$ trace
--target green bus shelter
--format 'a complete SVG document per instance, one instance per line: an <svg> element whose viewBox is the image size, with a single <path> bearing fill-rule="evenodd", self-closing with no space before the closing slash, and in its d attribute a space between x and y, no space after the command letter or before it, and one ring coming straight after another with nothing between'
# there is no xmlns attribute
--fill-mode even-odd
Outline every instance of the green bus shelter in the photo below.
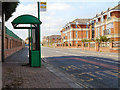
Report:
<svg viewBox="0 0 120 90"><path fill-rule="evenodd" d="M29 41L29 62L30 66L35 67L41 67L41 48L40 44L41 46L40 41L40 24L42 24L42 23L39 19L34 16L30 15L22 15L20 16L19 16L16 18L11 22L15 30L16 29L28 29L29 31L29 38L30 36Z"/></svg>

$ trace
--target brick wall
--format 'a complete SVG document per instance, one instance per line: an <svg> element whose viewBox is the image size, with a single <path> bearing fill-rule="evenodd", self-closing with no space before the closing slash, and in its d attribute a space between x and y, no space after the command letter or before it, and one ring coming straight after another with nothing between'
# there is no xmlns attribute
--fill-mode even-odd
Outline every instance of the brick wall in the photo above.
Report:
<svg viewBox="0 0 120 90"><path fill-rule="evenodd" d="M4 57L6 58L11 55L20 50L23 48L25 48L25 44L20 40L14 38L6 34L5 35L4 48Z"/></svg>
<svg viewBox="0 0 120 90"><path fill-rule="evenodd" d="M81 42L81 44L79 47L78 44L75 46L70 46L68 43L68 46L64 45L65 46L61 45L57 45L56 48L81 48L83 50L95 51L102 52L107 52L120 53L120 51L119 47L113 47L113 43L115 42L110 42L108 47L105 42L105 46L100 46L100 43L96 42L92 42L92 43L88 42ZM93 43L94 44L92 47L91 44ZM86 44L88 45L85 45Z"/></svg>

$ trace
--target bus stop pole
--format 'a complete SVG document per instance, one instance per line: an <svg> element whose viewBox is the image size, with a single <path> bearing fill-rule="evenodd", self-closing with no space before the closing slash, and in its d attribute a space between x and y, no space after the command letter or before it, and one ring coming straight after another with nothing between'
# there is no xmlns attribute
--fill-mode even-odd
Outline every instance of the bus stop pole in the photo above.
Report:
<svg viewBox="0 0 120 90"><path fill-rule="evenodd" d="M30 46L30 40L31 42L30 38L31 40L30 35L30 29L28 29L28 33L29 41L29 64L31 65L30 61L31 63L31 57Z"/></svg>
<svg viewBox="0 0 120 90"><path fill-rule="evenodd" d="M32 50L32 24L30 25L31 31L31 52ZM31 55L32 55L32 54L31 53Z"/></svg>
<svg viewBox="0 0 120 90"><path fill-rule="evenodd" d="M39 38L40 50L40 68L41 66L41 35L40 24L39 25ZM40 2L36 2L38 3L38 18L40 21Z"/></svg>

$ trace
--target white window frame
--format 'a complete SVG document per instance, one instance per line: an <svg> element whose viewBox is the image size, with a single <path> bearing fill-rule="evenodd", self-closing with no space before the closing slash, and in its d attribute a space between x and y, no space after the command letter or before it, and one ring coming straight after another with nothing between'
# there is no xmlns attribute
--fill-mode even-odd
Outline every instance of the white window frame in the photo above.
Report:
<svg viewBox="0 0 120 90"><path fill-rule="evenodd" d="M78 35L76 30L76 38L78 38Z"/></svg>
<svg viewBox="0 0 120 90"><path fill-rule="evenodd" d="M97 27L96 30L96 38L98 35L97 36L98 31L97 33Z"/></svg>
<svg viewBox="0 0 120 90"><path fill-rule="evenodd" d="M104 24L102 27L102 37L104 34Z"/></svg>
<svg viewBox="0 0 120 90"><path fill-rule="evenodd" d="M67 35L68 37L68 41L69 39L69 33Z"/></svg>
<svg viewBox="0 0 120 90"><path fill-rule="evenodd" d="M105 21L104 20L103 16L101 16L101 22Z"/></svg>
<svg viewBox="0 0 120 90"><path fill-rule="evenodd" d="M98 23L98 18L96 18L96 23Z"/></svg>
<svg viewBox="0 0 120 90"><path fill-rule="evenodd" d="M71 31L70 33L70 40L71 38Z"/></svg>
<svg viewBox="0 0 120 90"><path fill-rule="evenodd" d="M111 12L107 12L107 20L110 16L111 18L110 13Z"/></svg>
<svg viewBox="0 0 120 90"><path fill-rule="evenodd" d="M77 39L76 41L76 45L78 43Z"/></svg>
<svg viewBox="0 0 120 90"><path fill-rule="evenodd" d="M100 28L98 26L98 38L100 35Z"/></svg>
<svg viewBox="0 0 120 90"><path fill-rule="evenodd" d="M88 31L86 31L86 37L88 40Z"/></svg>

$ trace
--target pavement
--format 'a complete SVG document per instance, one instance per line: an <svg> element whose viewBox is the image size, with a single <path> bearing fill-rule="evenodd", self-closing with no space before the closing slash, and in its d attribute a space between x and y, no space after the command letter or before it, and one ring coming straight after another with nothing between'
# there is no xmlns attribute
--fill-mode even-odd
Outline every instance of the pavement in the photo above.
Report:
<svg viewBox="0 0 120 90"><path fill-rule="evenodd" d="M70 80L65 80L60 78L60 76L55 75L52 71L48 71L50 70L46 68L44 63L42 61L42 66L41 68L37 67L31 67L27 65L28 61L28 48L24 48L26 49L23 49L5 59L5 61L2 65L2 78L3 82L1 83L3 83L2 87L5 89L16 88L73 88L70 86L74 85L72 81L70 82ZM73 85L68 84L68 82L70 83Z"/></svg>
<svg viewBox="0 0 120 90"><path fill-rule="evenodd" d="M54 68L58 70L60 72L65 74L65 76L69 78L82 87L87 88L114 88L118 89L120 85L119 81L120 77L119 75L120 65L119 67L120 63L117 53L113 53L97 52L86 51L79 49L62 49L54 48L42 47L42 57L44 58L43 60Z"/></svg>

